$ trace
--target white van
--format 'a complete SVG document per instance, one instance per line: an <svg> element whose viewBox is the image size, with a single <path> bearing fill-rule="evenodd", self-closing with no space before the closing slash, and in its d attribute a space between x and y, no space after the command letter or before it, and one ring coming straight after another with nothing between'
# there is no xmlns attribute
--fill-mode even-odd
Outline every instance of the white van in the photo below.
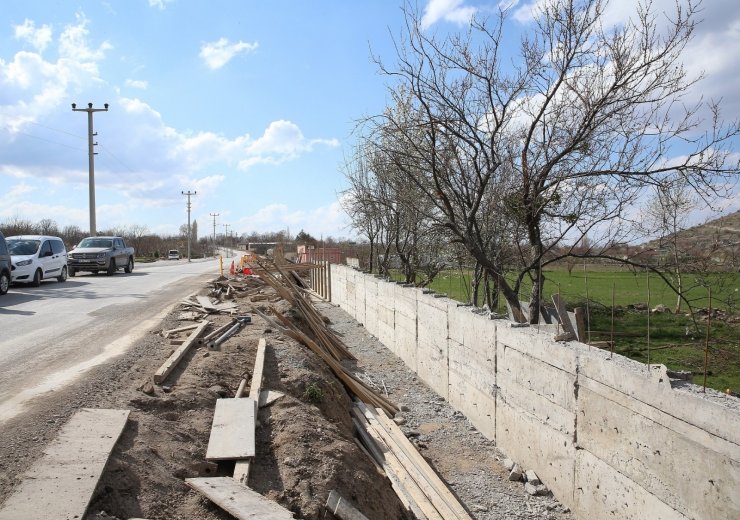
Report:
<svg viewBox="0 0 740 520"><path fill-rule="evenodd" d="M37 288L43 279L55 278L60 282L66 281L68 272L67 265L67 253L63 241L58 237L39 235L24 235L6 237L7 246L11 257L11 283L29 283Z"/></svg>

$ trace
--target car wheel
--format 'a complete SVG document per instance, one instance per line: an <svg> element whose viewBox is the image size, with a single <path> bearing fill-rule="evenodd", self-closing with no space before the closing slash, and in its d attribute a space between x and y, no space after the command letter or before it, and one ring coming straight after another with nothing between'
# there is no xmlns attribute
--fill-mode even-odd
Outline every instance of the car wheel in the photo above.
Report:
<svg viewBox="0 0 740 520"><path fill-rule="evenodd" d="M68 275L71 277L75 277L77 273L75 268L71 267L69 267L68 271Z"/></svg>
<svg viewBox="0 0 740 520"><path fill-rule="evenodd" d="M125 273L130 273L133 271L134 267L134 262L133 258L129 258L128 262L124 270Z"/></svg>
<svg viewBox="0 0 740 520"><path fill-rule="evenodd" d="M42 273L40 269L37 269L34 274L34 276L31 285L34 287L39 287L41 282L42 277Z"/></svg>
<svg viewBox="0 0 740 520"><path fill-rule="evenodd" d="M10 276L4 272L0 274L0 295L3 295L7 293L10 285Z"/></svg>
<svg viewBox="0 0 740 520"><path fill-rule="evenodd" d="M65 282L67 279L68 275L68 271L67 266L63 266L62 268L61 275L56 279L60 282Z"/></svg>
<svg viewBox="0 0 740 520"><path fill-rule="evenodd" d="M115 273L116 269L115 258L110 258L109 263L106 273L109 277Z"/></svg>

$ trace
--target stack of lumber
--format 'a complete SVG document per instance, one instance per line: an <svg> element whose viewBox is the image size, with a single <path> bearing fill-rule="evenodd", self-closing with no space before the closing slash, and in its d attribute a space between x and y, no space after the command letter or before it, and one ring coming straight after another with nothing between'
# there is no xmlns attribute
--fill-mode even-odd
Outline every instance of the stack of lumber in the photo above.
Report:
<svg viewBox="0 0 740 520"><path fill-rule="evenodd" d="M378 465L382 467L389 478L396 493L404 504L418 519L441 520L471 520L470 516L457 499L394 422L380 409L373 410L361 402L356 402L353 412L355 425L369 453Z"/></svg>

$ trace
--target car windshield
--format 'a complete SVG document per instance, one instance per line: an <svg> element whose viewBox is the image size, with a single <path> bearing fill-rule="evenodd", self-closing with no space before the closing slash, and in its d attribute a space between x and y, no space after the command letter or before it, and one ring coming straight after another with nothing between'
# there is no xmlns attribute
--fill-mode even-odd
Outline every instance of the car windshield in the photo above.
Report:
<svg viewBox="0 0 740 520"><path fill-rule="evenodd" d="M78 247L83 248L112 248L112 240L108 239L90 238L86 238L81 241Z"/></svg>
<svg viewBox="0 0 740 520"><path fill-rule="evenodd" d="M6 241L10 255L33 255L38 251L40 244L40 240L20 239L10 239Z"/></svg>

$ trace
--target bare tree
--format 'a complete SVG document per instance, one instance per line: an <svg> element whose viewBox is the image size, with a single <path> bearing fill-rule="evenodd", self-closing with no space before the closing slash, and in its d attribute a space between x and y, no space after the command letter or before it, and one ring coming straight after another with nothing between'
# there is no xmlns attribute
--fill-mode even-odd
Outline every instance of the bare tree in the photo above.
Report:
<svg viewBox="0 0 740 520"><path fill-rule="evenodd" d="M397 45L397 64L391 69L379 61L380 70L399 81L391 95L411 95L413 119L382 116L383 124L394 125L405 149L413 152L399 169L434 203L442 222L494 278L517 315L519 307L516 291L505 281L503 265L486 248L480 225L485 201L492 189L500 193L485 210L502 211L501 204L516 227L513 244L523 237L517 286L525 275L533 279L529 316L532 322L538 321L543 280L542 267L578 252L560 246L567 241L575 246L586 233L594 242L589 254L606 255L615 243L624 241L631 231L629 217L647 188L681 180L705 201L723 194L724 181L736 179L740 164L729 159L729 143L740 131L737 121L724 125L716 102L687 105L686 95L699 78L690 78L681 63L681 55L694 32L697 4L690 1L680 4L662 27L650 4L639 7L633 19L621 26L605 27L604 12L609 0L544 0L534 17L534 30L522 40L517 60L503 59L503 31L508 12L503 10L491 19L472 18L467 32L440 38L423 30L418 12L406 7L406 36ZM423 139L410 147L420 128L424 129Z"/></svg>
<svg viewBox="0 0 740 520"><path fill-rule="evenodd" d="M359 231L369 242L369 251L368 270L372 273L374 269L374 259L376 255L376 246L381 227L380 208L375 195L375 183L376 179L369 165L368 150L360 145L356 150L352 160L345 160L343 172L350 185L348 189L343 192L340 201L343 208L350 218L353 228Z"/></svg>

